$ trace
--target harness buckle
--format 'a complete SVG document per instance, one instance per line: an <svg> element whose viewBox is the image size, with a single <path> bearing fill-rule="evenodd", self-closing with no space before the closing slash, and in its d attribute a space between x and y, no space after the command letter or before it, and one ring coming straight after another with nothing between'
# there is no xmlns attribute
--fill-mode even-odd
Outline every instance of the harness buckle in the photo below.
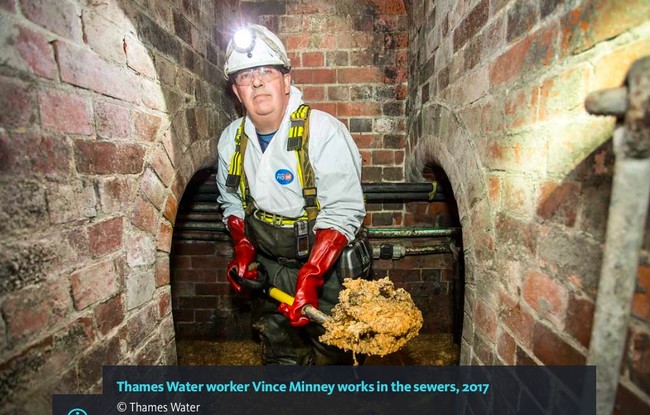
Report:
<svg viewBox="0 0 650 415"><path fill-rule="evenodd" d="M239 187L241 176L232 174L228 174L225 185L228 188L236 190Z"/></svg>

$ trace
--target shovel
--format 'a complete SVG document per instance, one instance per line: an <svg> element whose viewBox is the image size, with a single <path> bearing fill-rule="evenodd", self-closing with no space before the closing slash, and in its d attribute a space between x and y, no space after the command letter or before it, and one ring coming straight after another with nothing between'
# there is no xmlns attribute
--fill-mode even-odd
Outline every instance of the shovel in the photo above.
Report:
<svg viewBox="0 0 650 415"><path fill-rule="evenodd" d="M260 290L267 296L285 304L292 305L294 301L294 297L276 287L268 285L262 282L240 278L236 269L232 269L230 275L236 282L245 287L255 290ZM301 309L301 314L314 322L322 325L329 317L329 316L312 306L308 304ZM253 263L247 268L250 270L258 269L260 272L264 272L263 266L258 263Z"/></svg>
<svg viewBox="0 0 650 415"><path fill-rule="evenodd" d="M329 319L329 316L307 303L301 310L301 314L309 319L314 322L322 325L325 321ZM264 289L263 292L270 297L282 303L287 304L291 306L294 301L294 297L287 293L281 290L276 287L271 286L267 289Z"/></svg>

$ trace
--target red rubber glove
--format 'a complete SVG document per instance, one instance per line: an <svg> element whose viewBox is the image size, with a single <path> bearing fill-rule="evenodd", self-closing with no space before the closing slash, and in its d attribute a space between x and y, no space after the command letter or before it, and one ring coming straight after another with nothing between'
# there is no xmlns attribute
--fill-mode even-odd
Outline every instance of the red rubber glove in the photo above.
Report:
<svg viewBox="0 0 650 415"><path fill-rule="evenodd" d="M309 323L309 319L301 314L303 307L308 304L318 309L318 290L324 283L324 275L331 267L338 258L344 248L348 243L347 237L341 233L333 229L323 229L316 231L315 241L310 254L308 261L301 267L297 276L296 291L293 304L291 306L283 303L277 308L281 313L290 320L290 324L295 327L303 326Z"/></svg>
<svg viewBox="0 0 650 415"><path fill-rule="evenodd" d="M227 221L230 234L233 240L235 256L233 260L228 264L226 276L234 290L239 294L242 290L241 285L231 277L230 272L236 268L236 274L241 278L253 280L257 280L258 275L257 270L248 270L248 268L255 258L256 254L255 250L251 243L247 238L244 231L245 225L244 221L237 216L231 215Z"/></svg>

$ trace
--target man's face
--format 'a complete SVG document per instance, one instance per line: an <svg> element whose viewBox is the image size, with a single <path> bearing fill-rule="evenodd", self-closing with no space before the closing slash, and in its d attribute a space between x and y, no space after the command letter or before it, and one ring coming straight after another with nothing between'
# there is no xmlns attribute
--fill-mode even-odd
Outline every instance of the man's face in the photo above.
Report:
<svg viewBox="0 0 650 415"><path fill-rule="evenodd" d="M253 120L268 117L270 118L279 117L278 122L282 119L288 102L291 82L291 74L284 74L277 69L269 66L263 66L240 71L235 76L235 83L232 84L233 91L242 103Z"/></svg>

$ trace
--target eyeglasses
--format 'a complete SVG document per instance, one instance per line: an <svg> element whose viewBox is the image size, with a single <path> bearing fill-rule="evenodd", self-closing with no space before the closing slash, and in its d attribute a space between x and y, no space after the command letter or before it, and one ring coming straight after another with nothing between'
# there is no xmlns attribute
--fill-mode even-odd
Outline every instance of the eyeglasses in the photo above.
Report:
<svg viewBox="0 0 650 415"><path fill-rule="evenodd" d="M269 82L274 80L278 78L282 75L281 71L271 66L261 66L240 71L235 75L234 80L235 83L240 86L248 86L252 83L255 76L259 76L262 82Z"/></svg>

